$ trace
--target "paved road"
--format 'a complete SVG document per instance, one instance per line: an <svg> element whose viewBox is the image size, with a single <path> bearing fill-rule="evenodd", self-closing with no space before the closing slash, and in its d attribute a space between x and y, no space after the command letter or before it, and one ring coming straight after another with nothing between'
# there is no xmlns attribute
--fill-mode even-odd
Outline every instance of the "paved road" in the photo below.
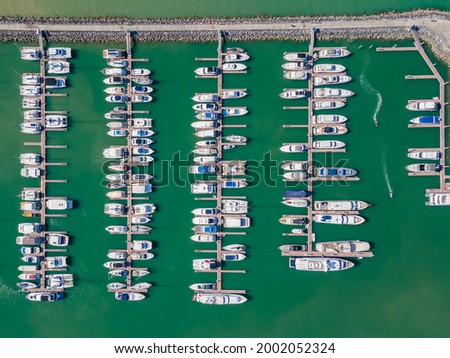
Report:
<svg viewBox="0 0 450 358"><path fill-rule="evenodd" d="M402 27L409 28L413 25L430 29L443 37L448 47L450 47L450 21L442 20L433 21L422 19L418 20L408 19L391 19L389 20L381 20L333 21L312 22L272 23L241 23L217 25L218 24L141 24L137 25L95 24L66 24L58 23L48 24L0 23L0 30L34 30L38 29L50 31L86 31L90 32L97 31L115 31L119 32L128 29L132 31L188 31L211 30L281 30L304 29L310 29L314 27L322 29L345 28L372 28L395 27Z"/></svg>

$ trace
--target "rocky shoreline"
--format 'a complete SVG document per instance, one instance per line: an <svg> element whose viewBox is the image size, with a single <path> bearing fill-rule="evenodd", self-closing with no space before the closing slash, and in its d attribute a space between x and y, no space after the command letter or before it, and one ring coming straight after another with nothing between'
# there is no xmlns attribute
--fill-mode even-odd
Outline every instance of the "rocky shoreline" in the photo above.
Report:
<svg viewBox="0 0 450 358"><path fill-rule="evenodd" d="M130 25L153 24L212 24L216 25L225 24L277 23L310 22L316 23L363 20L368 22L392 20L396 19L437 21L438 20L450 20L450 13L438 10L415 10L401 13L393 12L359 16L322 16L268 17L264 16L244 18L213 18L209 17L185 19L141 19L119 18L36 18L14 17L0 17L0 23L45 24L105 24ZM399 40L412 38L411 34L406 27L320 29L316 35L318 40L355 39ZM134 40L144 42L217 42L217 31L141 31L132 33ZM257 41L274 40L281 41L286 40L309 41L309 30L294 28L290 30L250 30L228 31L225 35L226 39L232 41ZM46 34L47 40L54 42L79 43L87 42L96 43L120 43L124 42L122 32L53 31ZM450 65L450 50L442 36L425 28L421 28L418 33L424 41L428 43L436 56ZM7 42L36 42L36 32L31 31L0 31L0 41Z"/></svg>

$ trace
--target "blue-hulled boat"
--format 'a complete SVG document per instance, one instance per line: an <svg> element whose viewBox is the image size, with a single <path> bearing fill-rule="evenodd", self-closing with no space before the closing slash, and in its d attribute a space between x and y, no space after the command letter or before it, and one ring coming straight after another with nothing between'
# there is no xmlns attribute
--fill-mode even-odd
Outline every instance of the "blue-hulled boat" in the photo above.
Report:
<svg viewBox="0 0 450 358"><path fill-rule="evenodd" d="M306 197L311 195L311 193L310 191L300 190L289 190L291 191L287 191L283 192L283 197L289 198L292 197Z"/></svg>
<svg viewBox="0 0 450 358"><path fill-rule="evenodd" d="M438 124L442 121L441 120L440 116L419 116L421 117L417 117L410 120L411 123L418 124Z"/></svg>

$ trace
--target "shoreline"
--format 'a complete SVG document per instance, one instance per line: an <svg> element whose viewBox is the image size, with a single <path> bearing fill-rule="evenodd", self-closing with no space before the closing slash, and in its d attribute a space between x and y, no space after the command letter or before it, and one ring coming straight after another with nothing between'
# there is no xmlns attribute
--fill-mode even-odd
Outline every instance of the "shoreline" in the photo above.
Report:
<svg viewBox="0 0 450 358"><path fill-rule="evenodd" d="M92 18L60 18L0 17L0 34L2 42L37 42L36 30L45 30L47 40L53 42L80 43L123 43L123 32L128 29L132 32L133 40L139 42L217 42L217 30L221 29L226 33L225 38L230 41L265 41L269 40L282 41L290 40L299 41L309 41L310 29L315 27L319 29L316 35L317 40L355 39L399 40L412 38L409 29L413 24L419 27L419 34L439 59L450 65L450 39L445 36L450 27L450 12L438 10L420 10L402 12L391 12L369 15L266 17L268 16L219 18L208 17L183 19L141 19L96 17Z"/></svg>

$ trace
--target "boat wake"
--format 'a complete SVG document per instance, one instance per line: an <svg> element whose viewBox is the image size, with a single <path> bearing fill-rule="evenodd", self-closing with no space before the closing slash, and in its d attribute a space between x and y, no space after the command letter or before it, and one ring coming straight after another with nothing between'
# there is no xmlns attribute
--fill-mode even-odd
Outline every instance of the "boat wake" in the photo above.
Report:
<svg viewBox="0 0 450 358"><path fill-rule="evenodd" d="M375 125L378 125L378 114L381 108L383 100L381 95L379 91L372 87L372 86L368 81L364 70L363 70L359 78L361 86L362 86L363 90L370 94L371 94L375 95L377 99L377 103L376 108L373 115L373 118Z"/></svg>
<svg viewBox="0 0 450 358"><path fill-rule="evenodd" d="M386 149L384 149L382 155L382 161L383 171L385 179L389 193L390 198L392 199L393 197L393 190L390 181L387 167L386 158Z"/></svg>

